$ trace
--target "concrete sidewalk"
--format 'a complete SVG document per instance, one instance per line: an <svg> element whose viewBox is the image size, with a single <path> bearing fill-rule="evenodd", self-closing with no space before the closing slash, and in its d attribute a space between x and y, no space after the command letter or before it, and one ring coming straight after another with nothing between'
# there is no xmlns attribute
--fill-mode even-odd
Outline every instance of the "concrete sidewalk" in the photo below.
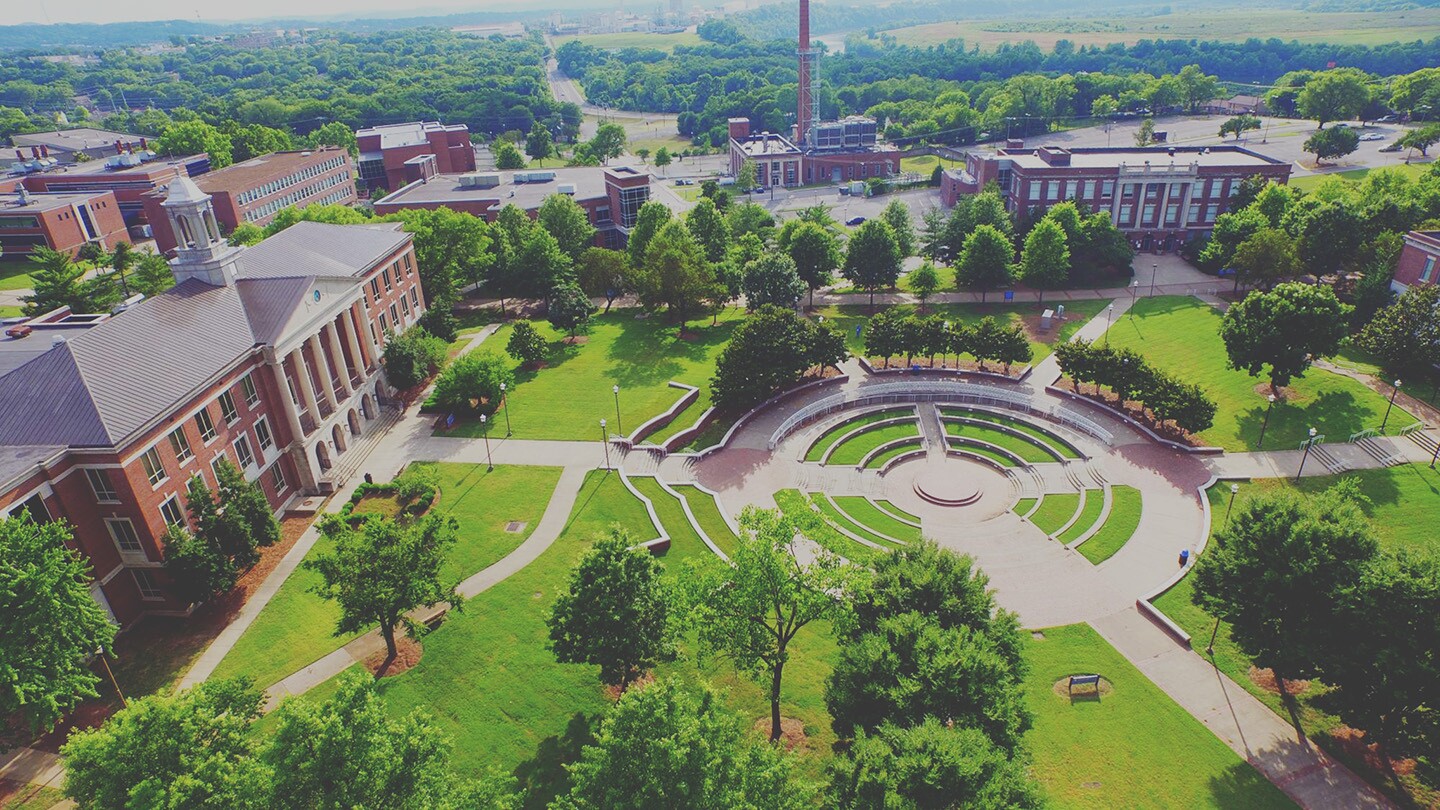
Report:
<svg viewBox="0 0 1440 810"><path fill-rule="evenodd" d="M1209 661L1179 643L1132 607L1090 623L1112 646L1134 664L1142 673L1303 808L1335 808L1341 810L1360 808L1391 808L1393 803L1305 737L1272 710L1229 679Z"/></svg>

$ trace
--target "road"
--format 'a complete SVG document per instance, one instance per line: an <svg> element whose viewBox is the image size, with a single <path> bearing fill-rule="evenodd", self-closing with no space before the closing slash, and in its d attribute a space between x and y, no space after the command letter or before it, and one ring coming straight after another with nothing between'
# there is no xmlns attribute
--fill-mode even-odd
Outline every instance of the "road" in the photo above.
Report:
<svg viewBox="0 0 1440 810"><path fill-rule="evenodd" d="M654 129L666 133L674 133L676 124L676 116L672 114L631 111L604 107L589 103L577 82L562 71L553 57L546 62L547 81L555 98L562 102L574 103L579 106L585 118L581 126L581 139L592 138L599 124L604 121L612 121L626 125L628 131L632 127Z"/></svg>

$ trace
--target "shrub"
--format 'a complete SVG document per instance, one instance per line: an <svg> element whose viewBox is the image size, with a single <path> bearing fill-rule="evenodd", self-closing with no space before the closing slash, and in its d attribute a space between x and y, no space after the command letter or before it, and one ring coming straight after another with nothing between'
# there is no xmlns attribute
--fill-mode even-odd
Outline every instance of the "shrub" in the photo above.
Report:
<svg viewBox="0 0 1440 810"><path fill-rule="evenodd" d="M507 358L492 350L481 350L462 356L445 368L436 384L433 400L438 406L451 412L482 413L493 413L500 400L502 383L508 387L514 384L514 374Z"/></svg>
<svg viewBox="0 0 1440 810"><path fill-rule="evenodd" d="M395 387L403 390L412 388L420 384L441 368L448 352L448 344L443 340L432 335L422 327L415 327L401 334L388 333L382 361L389 381Z"/></svg>

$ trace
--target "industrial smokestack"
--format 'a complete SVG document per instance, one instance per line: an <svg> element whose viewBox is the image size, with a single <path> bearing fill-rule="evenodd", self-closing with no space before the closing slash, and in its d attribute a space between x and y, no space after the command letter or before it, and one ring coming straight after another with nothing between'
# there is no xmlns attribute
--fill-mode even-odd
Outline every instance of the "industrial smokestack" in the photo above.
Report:
<svg viewBox="0 0 1440 810"><path fill-rule="evenodd" d="M811 50L809 15L809 0L799 0L799 49L796 136L797 144L802 146L806 143L813 120L812 74L814 65L814 54Z"/></svg>

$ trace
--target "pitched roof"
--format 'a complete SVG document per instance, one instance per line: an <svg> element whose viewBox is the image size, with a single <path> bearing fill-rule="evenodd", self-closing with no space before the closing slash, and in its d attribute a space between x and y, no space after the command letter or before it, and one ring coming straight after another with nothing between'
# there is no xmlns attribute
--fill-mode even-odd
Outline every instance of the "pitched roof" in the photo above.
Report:
<svg viewBox="0 0 1440 810"><path fill-rule="evenodd" d="M239 258L236 278L290 278L305 276L354 278L402 245L410 236L401 230L401 223L387 223L371 225L342 225L302 221L247 249Z"/></svg>

